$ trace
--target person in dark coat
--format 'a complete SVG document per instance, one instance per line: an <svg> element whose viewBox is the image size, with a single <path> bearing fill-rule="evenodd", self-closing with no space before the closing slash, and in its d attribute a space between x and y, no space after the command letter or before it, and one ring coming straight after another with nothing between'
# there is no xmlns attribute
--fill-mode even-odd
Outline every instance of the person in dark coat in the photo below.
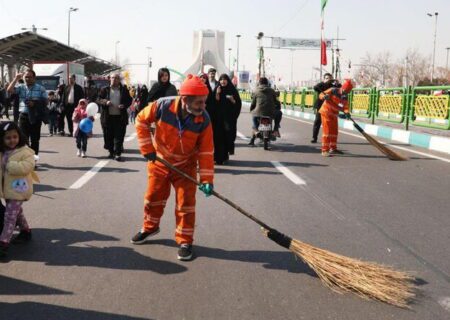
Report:
<svg viewBox="0 0 450 320"><path fill-rule="evenodd" d="M226 143L225 120L225 111L222 105L218 104L215 97L216 96L210 85L208 75L204 73L199 76L203 81L207 87L209 92L206 102L206 110L210 118L213 130L214 150L214 159L215 163L221 165L225 162L229 160L228 152L227 154L226 149Z"/></svg>
<svg viewBox="0 0 450 320"><path fill-rule="evenodd" d="M95 84L95 82L93 81L91 76L89 76L87 80L87 85L85 88L85 98L86 100L87 98L88 102L94 102L97 100L98 96L98 91L99 91Z"/></svg>
<svg viewBox="0 0 450 320"><path fill-rule="evenodd" d="M166 68L161 68L158 72L158 82L152 86L148 95L147 103L155 101L162 97L175 96L177 95L177 90L175 86L170 82L170 71Z"/></svg>
<svg viewBox="0 0 450 320"><path fill-rule="evenodd" d="M138 99L139 103L138 108L136 111L136 114L140 112L141 110L147 106L148 96L148 89L146 85L143 85L141 89L140 87L138 90Z"/></svg>
<svg viewBox="0 0 450 320"><path fill-rule="evenodd" d="M270 86L268 79L262 76L259 80L258 85L255 91L252 96L252 101L250 106L250 110L252 114L253 130L253 135L249 143L250 146L254 146L254 144L259 125L260 117L266 117L275 118L276 114L276 107L277 101L276 92Z"/></svg>
<svg viewBox="0 0 450 320"><path fill-rule="evenodd" d="M333 79L333 76L329 73L325 73L324 76L324 81L317 84L313 87L314 91L315 91L319 94L323 92L332 87L337 87L339 89L340 85L337 81ZM313 136L311 142L312 143L317 143L318 136L322 122L321 119L321 115L319 111L323 103L323 100L319 99L317 99L315 105L316 112L315 115L315 120L313 126Z"/></svg>
<svg viewBox="0 0 450 320"><path fill-rule="evenodd" d="M113 158L118 161L122 161L123 144L126 132L126 128L128 124L128 114L127 110L133 102L126 85L122 85L120 75L117 73L112 75L110 79L111 83L110 86L102 88L96 103L101 107L101 122L104 138L104 148L109 151L109 158Z"/></svg>
<svg viewBox="0 0 450 320"><path fill-rule="evenodd" d="M216 87L214 95L215 97L217 108L222 114L223 118L225 135L225 147L223 155L219 155L219 159L222 157L227 160L228 155L234 155L235 149L235 142L237 131L237 120L240 114L242 103L238 91L232 83L231 80L227 74L222 74L219 78L219 86Z"/></svg>
<svg viewBox="0 0 450 320"><path fill-rule="evenodd" d="M67 124L69 132L69 136L73 137L73 124L72 120L73 112L75 108L78 104L80 99L84 99L84 91L82 87L76 83L76 77L73 73L69 79L69 84L65 87L64 92L64 116L62 119L62 123L60 123L60 127L62 127L62 135L64 135L64 117L67 121Z"/></svg>

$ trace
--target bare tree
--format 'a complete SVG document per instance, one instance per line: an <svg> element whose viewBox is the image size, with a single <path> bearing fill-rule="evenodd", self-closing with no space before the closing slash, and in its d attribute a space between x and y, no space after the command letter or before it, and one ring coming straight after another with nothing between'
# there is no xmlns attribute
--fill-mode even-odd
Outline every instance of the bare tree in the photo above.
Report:
<svg viewBox="0 0 450 320"><path fill-rule="evenodd" d="M360 63L354 65L358 67L356 70L355 79L363 86L373 86L378 85L385 86L391 83L392 77L392 73L394 66L392 62L392 54L388 51L379 53L374 56L369 53L367 53Z"/></svg>
<svg viewBox="0 0 450 320"><path fill-rule="evenodd" d="M391 63L392 57L391 53L387 51L373 55L366 53L360 64L355 64L358 68L355 73L355 78L358 83L363 86L375 86L375 85L388 87L407 86L414 86L420 83L427 83L431 81L427 78L430 68L429 59L420 53L417 48L413 49L409 48L403 58L399 59L396 63ZM443 68L438 68L439 76L439 84L445 82L445 79L448 79L448 73L444 72Z"/></svg>
<svg viewBox="0 0 450 320"><path fill-rule="evenodd" d="M450 70L443 67L437 67L435 71L435 75L439 85L450 85Z"/></svg>
<svg viewBox="0 0 450 320"><path fill-rule="evenodd" d="M407 52L403 59L398 62L398 65L404 65L404 70L405 68L404 74L406 75L406 79L405 84L414 86L418 84L422 80L426 79L428 76L430 68L429 59L420 53L417 48L411 49L410 47Z"/></svg>

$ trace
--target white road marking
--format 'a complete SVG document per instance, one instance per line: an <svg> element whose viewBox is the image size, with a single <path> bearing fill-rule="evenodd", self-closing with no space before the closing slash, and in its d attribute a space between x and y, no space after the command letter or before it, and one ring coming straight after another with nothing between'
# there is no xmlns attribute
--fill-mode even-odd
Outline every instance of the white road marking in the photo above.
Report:
<svg viewBox="0 0 450 320"><path fill-rule="evenodd" d="M393 145L387 143L383 143L387 146L395 148L412 153L420 155L438 160L440 160L444 162L450 163L450 159L445 158L429 154L422 152L417 151L404 147ZM362 136L357 134L351 133L344 131L340 131L341 133L365 140L366 139ZM296 121L312 125L313 123L306 121L294 118L284 115L283 114L283 118L287 118Z"/></svg>
<svg viewBox="0 0 450 320"><path fill-rule="evenodd" d="M238 137L243 140L250 140L250 139L240 132L238 130L237 135Z"/></svg>
<svg viewBox="0 0 450 320"><path fill-rule="evenodd" d="M124 141L127 142L132 141L135 137L136 139L137 134L136 132L132 134L125 138Z"/></svg>
<svg viewBox="0 0 450 320"><path fill-rule="evenodd" d="M280 162L276 161L271 161L272 165L279 171L282 173L290 180L295 184L298 185L306 185L306 182L294 173L289 169L281 164Z"/></svg>
<svg viewBox="0 0 450 320"><path fill-rule="evenodd" d="M103 160L98 162L98 163L82 176L74 183L68 188L71 189L79 189L91 179L95 176L95 174L101 170L109 161L107 160Z"/></svg>
<svg viewBox="0 0 450 320"><path fill-rule="evenodd" d="M290 180L295 184L301 186L302 190L308 194L313 198L331 213L339 220L345 220L345 217L338 211L330 205L324 200L319 196L307 188L306 187L306 183L305 181L279 162L277 161L270 161L275 168L282 173Z"/></svg>

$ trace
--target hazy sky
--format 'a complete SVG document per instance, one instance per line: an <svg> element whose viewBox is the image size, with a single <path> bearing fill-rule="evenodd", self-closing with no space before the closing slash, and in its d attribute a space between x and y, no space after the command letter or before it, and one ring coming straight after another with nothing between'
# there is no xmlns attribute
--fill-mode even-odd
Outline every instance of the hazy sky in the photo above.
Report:
<svg viewBox="0 0 450 320"><path fill-rule="evenodd" d="M67 44L68 7L76 7L80 10L71 14L71 44L79 46L81 50L94 51L101 59L110 60L115 57L115 42L120 41L117 47L122 63L125 59L130 63L145 63L147 59L147 46L152 47L151 54L153 66L150 72L150 79L156 79L157 68L166 66L184 72L192 63L193 30L216 29L226 32L225 48L232 48L232 56L236 51L236 34L241 34L240 45L240 69L255 71L257 67L257 32L262 31L269 36L300 38L319 38L320 0L230 0L226 1L186 0L145 1L139 0L120 1L116 0L67 0L47 1L23 0L16 2L9 0L0 0L0 38L22 32L20 27L46 27L49 31L38 31L43 35ZM408 48L416 48L425 55L431 57L433 46L434 18L427 17L426 12L439 12L436 53L436 66L446 66L446 47L450 47L450 0L329 0L326 8L325 23L325 35L329 38L336 36L337 26L340 31L340 37L347 39L341 43L343 62L351 61L356 64L366 52L375 53L389 50L396 59L400 59ZM293 80L308 80L317 75L313 68L319 65L319 51L295 51L294 56ZM268 49L265 54L271 61L267 70L289 82L291 75L291 51ZM146 70L143 65L131 68L132 81L141 82L146 81ZM228 64L228 49L224 61Z"/></svg>

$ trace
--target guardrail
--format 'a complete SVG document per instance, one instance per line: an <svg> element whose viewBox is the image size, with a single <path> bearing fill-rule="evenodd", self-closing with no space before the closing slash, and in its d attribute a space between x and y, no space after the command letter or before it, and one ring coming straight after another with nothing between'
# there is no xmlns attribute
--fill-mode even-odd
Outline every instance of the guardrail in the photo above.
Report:
<svg viewBox="0 0 450 320"><path fill-rule="evenodd" d="M446 130L450 130L450 86L431 86L427 87L408 87L386 88L354 88L349 96L349 106L353 117L362 117L370 119L373 125L376 121L386 121L400 124L404 124L406 130L412 125ZM305 88L300 91L282 91L279 98L283 108L287 108L294 109L298 108L303 111L314 112L313 108L319 95L311 89ZM251 101L251 93L242 91L240 93L242 101ZM438 91L445 92L440 95L434 95Z"/></svg>

